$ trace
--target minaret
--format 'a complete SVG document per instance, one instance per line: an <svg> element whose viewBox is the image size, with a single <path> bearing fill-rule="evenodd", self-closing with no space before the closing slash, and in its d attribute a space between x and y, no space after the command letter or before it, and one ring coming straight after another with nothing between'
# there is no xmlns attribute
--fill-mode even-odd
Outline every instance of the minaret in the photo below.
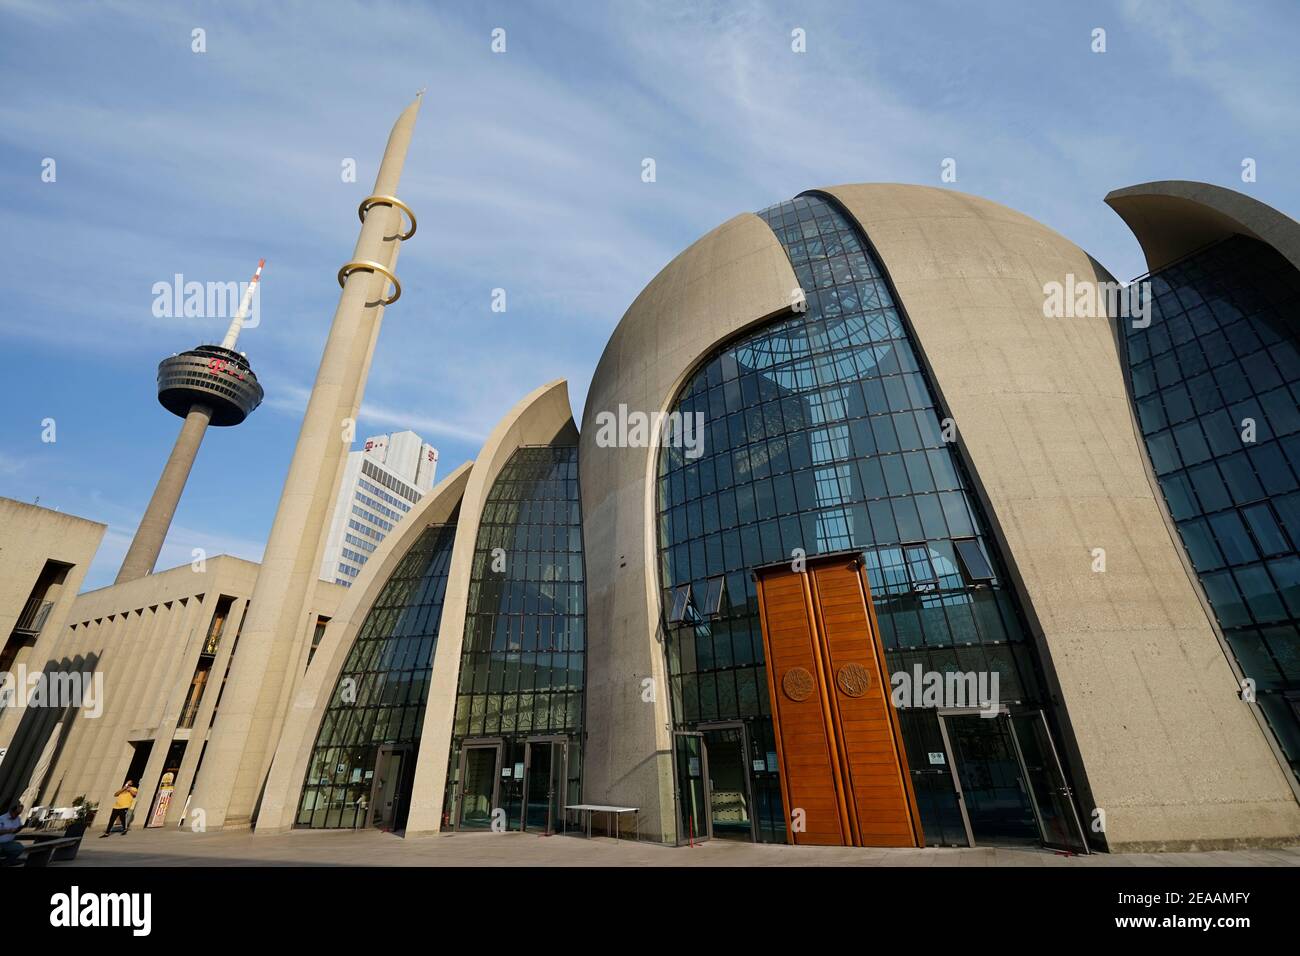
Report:
<svg viewBox="0 0 1300 956"><path fill-rule="evenodd" d="M164 407L185 421L114 583L130 581L152 573L178 503L208 426L230 426L240 424L262 401L264 392L245 357L234 349L266 261L261 259L220 346L203 345L163 360L158 369L158 399Z"/></svg>
<svg viewBox="0 0 1300 956"><path fill-rule="evenodd" d="M416 226L413 212L395 195L421 100L419 94L392 129L372 193L358 209L362 225L352 258L337 273L342 290L304 416L247 614L189 807L202 811L206 828L248 824L262 788L293 684L301 641L310 627L309 615L326 533L326 520L338 492L345 456L354 438L354 427L384 309L398 299L401 289L394 271L400 242L413 236Z"/></svg>

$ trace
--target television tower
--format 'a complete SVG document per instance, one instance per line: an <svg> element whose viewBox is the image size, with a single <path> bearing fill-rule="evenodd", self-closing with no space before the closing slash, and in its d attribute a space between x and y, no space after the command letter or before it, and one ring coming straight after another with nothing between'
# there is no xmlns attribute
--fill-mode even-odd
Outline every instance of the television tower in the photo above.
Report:
<svg viewBox="0 0 1300 956"><path fill-rule="evenodd" d="M114 583L118 584L144 577L152 572L208 425L229 426L238 425L262 402L264 392L244 355L234 349L260 281L265 259L260 260L221 345L203 345L163 360L158 367L158 399L162 406L185 421Z"/></svg>

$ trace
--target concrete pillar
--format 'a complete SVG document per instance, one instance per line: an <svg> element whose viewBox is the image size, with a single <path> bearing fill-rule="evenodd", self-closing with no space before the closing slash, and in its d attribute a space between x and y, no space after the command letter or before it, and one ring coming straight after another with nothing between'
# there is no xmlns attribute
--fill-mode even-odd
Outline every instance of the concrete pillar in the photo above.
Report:
<svg viewBox="0 0 1300 956"><path fill-rule="evenodd" d="M105 717L90 720L78 712L55 770L61 774L53 779L54 788L42 796L46 801L56 805L67 805L78 795L90 793L88 785L91 774L89 763L93 750L91 746ZM106 660L121 625L121 616L115 616L113 620L91 625L95 630L94 639L98 645L86 648L96 656L95 671L105 674L103 681L105 695L104 710L107 714L112 707L111 684L106 674L111 656Z"/></svg>
<svg viewBox="0 0 1300 956"><path fill-rule="evenodd" d="M212 416L212 408L202 405L194 405L184 420L178 437L116 578L115 585L137 579L152 573L202 440Z"/></svg>
<svg viewBox="0 0 1300 956"><path fill-rule="evenodd" d="M195 776L200 760L205 758L204 749L217 701L222 694L222 688L230 661L241 633L241 627L247 615L249 602L245 600L235 603L228 626L232 629L223 633L204 694L191 729L189 739L175 783L174 801L166 815L166 826L176 825L184 818L187 826L195 821L186 814L186 804L191 795Z"/></svg>
<svg viewBox="0 0 1300 956"><path fill-rule="evenodd" d="M82 732L77 755L63 764L75 774L75 792L68 795L62 802L67 804L78 795L85 795L89 801L99 800L98 778L101 766L110 747L111 725L115 722L118 696L117 687L119 675L128 671L135 636L143 626L143 617L134 610L127 610L113 615L111 621L105 622L101 641L100 662L96 670L103 675L104 705L101 717L94 719L78 719Z"/></svg>
<svg viewBox="0 0 1300 956"><path fill-rule="evenodd" d="M136 635L144 625L143 609L132 609L115 614L112 621L106 625L100 664L96 670L102 675L105 700L103 712L99 718L85 721L80 751L75 763L67 764L79 770L79 788L74 796L83 794L91 801L99 800L98 777L110 745L112 727L118 716L117 704L119 696L117 687L119 675L127 672Z"/></svg>
<svg viewBox="0 0 1300 956"><path fill-rule="evenodd" d="M356 409L383 306L379 304L387 284L380 273L356 271L347 278L337 306L268 541L241 640L191 805L204 812L208 829L249 824L274 748L272 737L279 720L289 663L312 599L327 515L337 495L341 458L350 446L340 412ZM378 205L365 217L352 259L395 263L394 223L398 210ZM389 139L373 191L377 195L395 195L420 103L419 97L398 118Z"/></svg>
<svg viewBox="0 0 1300 956"><path fill-rule="evenodd" d="M139 610L135 627L128 631L129 643L124 646L113 678L105 677L105 692L110 702L106 707L96 749L99 759L90 798L100 801L102 807L122 784L134 754L131 723L141 690L142 662L149 659L149 649L159 628L164 625L165 615L161 607L152 605Z"/></svg>
<svg viewBox="0 0 1300 956"><path fill-rule="evenodd" d="M136 820L142 828L147 822L167 755L175 737L176 724L189 689L191 676L180 681L180 667L173 667L165 678L152 675L146 687L166 689L166 699L150 699L148 713L143 717L137 715L135 725L152 728L154 744L138 785L139 791L136 807ZM178 605L174 602L164 640L182 642L184 650L169 654L161 647L157 656L186 666L186 673L192 676L212 619L221 597L220 588L208 588L201 607L195 608L197 597L190 602L191 606L181 613ZM225 626L233 628L228 616ZM241 603L233 601L232 608Z"/></svg>

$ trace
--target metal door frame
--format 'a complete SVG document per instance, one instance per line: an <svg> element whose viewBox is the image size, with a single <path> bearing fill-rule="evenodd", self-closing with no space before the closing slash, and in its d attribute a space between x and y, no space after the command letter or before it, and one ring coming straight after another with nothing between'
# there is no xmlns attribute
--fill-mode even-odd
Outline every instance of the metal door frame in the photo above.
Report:
<svg viewBox="0 0 1300 956"><path fill-rule="evenodd" d="M959 809L968 840L968 847L977 847L956 762L956 756L944 717L951 716L983 715L987 712L987 708L972 707L936 708L941 737L943 741L954 786ZM1017 749L1017 757L1035 816L1036 824L1038 819L1029 782ZM983 719L996 719L1000 717L1009 717L1009 709L1004 705L997 705L996 717ZM1042 830L1039 824L1040 838ZM1014 742L1014 732L1012 736Z"/></svg>
<svg viewBox="0 0 1300 956"><path fill-rule="evenodd" d="M1053 760L1056 770L1064 784L1064 796L1076 828L1076 833L1081 841L1084 855L1090 855L1086 834L1074 803L1073 791L1060 760L1044 711L1040 708L1019 711L1014 716L1032 717L1037 714L1051 753L1046 755ZM1057 847L1047 841L1047 832L1042 820L1042 816L1019 741L1014 722L1010 719L1013 715L1007 712L1008 723L1018 759L1023 773L1040 834L1040 842L1044 847L1074 852L1070 847Z"/></svg>
<svg viewBox="0 0 1300 956"><path fill-rule="evenodd" d="M462 742L458 766L458 774L454 797L453 831L461 831L462 811L468 751L478 749L494 749L496 753L490 811L494 811L499 808L500 796L500 774L504 753L504 739L499 737L468 739Z"/></svg>
<svg viewBox="0 0 1300 956"><path fill-rule="evenodd" d="M956 756L944 718L946 713L955 716L961 711L951 712L941 709L936 712L939 727L955 792L957 802L967 839L967 846L972 847L976 846L959 775L956 766Z"/></svg>
<svg viewBox="0 0 1300 956"><path fill-rule="evenodd" d="M701 778L703 782L703 797L706 808L705 821L707 830L706 834L694 833L693 838L696 843L712 839L711 790L709 783L709 773L707 747L701 731L697 730L673 731L673 745L672 750L674 770L674 790L677 795L677 803L680 811L685 809L681 789L680 768L677 761L677 741L679 737L699 737L701 768ZM685 820L679 817L676 823L678 830L678 836L675 846L684 846L680 826Z"/></svg>
<svg viewBox="0 0 1300 956"><path fill-rule="evenodd" d="M557 743L561 746L560 761L560 785L567 794L569 737L565 735L538 735L524 738L524 773L521 798L521 832L529 832L527 819L532 749L532 745L546 743L552 746L552 761L555 756L554 748ZM544 832L548 834L560 832L555 826L555 820L552 815L553 807L558 809L567 830L567 815L562 808L567 796L563 795L557 803L548 798L548 822Z"/></svg>
<svg viewBox="0 0 1300 956"><path fill-rule="evenodd" d="M385 754L400 754L402 758L396 786L400 795L401 782L407 768L406 764L412 747L408 744L383 744L378 748L375 764L373 770L373 777L369 803L366 820L364 826L367 830L375 826L375 814L378 803L377 792L379 778L378 771L380 763Z"/></svg>
<svg viewBox="0 0 1300 956"><path fill-rule="evenodd" d="M709 838L713 839L712 810L712 780L709 774L708 751L708 742L702 736L710 731L739 729L741 734L740 746L742 758L742 768L744 775L746 805L750 822L751 842L757 844L758 838L751 769L750 741L746 722L738 720L711 722L697 725L696 729L702 737L701 741L705 776L706 790L705 795L708 808Z"/></svg>

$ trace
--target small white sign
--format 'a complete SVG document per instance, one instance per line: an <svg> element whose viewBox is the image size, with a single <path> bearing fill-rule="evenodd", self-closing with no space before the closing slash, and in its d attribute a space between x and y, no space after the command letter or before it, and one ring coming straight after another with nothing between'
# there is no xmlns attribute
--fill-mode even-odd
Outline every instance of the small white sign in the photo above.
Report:
<svg viewBox="0 0 1300 956"><path fill-rule="evenodd" d="M762 759L754 759L752 762L753 770L760 773L766 769L766 762Z"/></svg>
<svg viewBox="0 0 1300 956"><path fill-rule="evenodd" d="M932 765L945 765L945 754L942 752L929 752L928 755L929 763Z"/></svg>

